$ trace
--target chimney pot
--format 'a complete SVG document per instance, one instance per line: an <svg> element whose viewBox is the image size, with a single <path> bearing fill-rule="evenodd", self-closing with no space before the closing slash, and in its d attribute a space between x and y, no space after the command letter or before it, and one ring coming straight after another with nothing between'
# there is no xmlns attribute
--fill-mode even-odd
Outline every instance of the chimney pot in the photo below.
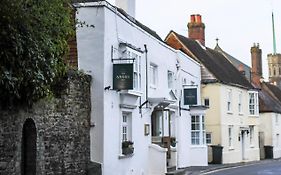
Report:
<svg viewBox="0 0 281 175"><path fill-rule="evenodd" d="M203 22L202 24L202 20L201 15L197 14L194 14L190 16L191 21L189 22L187 26L188 26L188 37L192 39L197 40L204 46L205 46L205 26Z"/></svg>
<svg viewBox="0 0 281 175"><path fill-rule="evenodd" d="M193 23L195 22L195 15L191 15L190 18L190 22Z"/></svg>
<svg viewBox="0 0 281 175"><path fill-rule="evenodd" d="M201 15L197 14L196 17L196 23L202 23L201 19Z"/></svg>

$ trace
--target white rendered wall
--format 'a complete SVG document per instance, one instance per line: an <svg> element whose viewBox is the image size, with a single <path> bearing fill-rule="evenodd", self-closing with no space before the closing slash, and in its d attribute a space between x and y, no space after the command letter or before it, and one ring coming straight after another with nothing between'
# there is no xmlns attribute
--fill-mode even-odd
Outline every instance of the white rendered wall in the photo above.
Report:
<svg viewBox="0 0 281 175"><path fill-rule="evenodd" d="M124 175L128 174L133 175L144 175L149 174L150 163L151 157L149 149L149 145L151 145L151 134L147 136L144 135L144 125L148 123L151 127L151 114L153 109L143 107L141 114L138 107L134 109L120 108L120 101L121 93L113 90L104 90L105 87L112 86L112 69L113 67L111 47L118 48L120 41L128 43L144 50L144 44L147 44L148 54L148 68L151 63L158 65L158 86L152 87L148 83L148 97L152 97L156 98L163 97L167 99L171 99L168 88L167 71L172 71L180 76L175 78L175 91L178 96L182 88L182 78L185 77L188 83L192 81L200 86L200 69L199 65L184 55L175 51L130 22L123 17L115 14L115 10L110 7L100 6L98 7L86 7L78 8L78 13L77 17L88 24L93 24L96 28L79 28L77 31L78 55L79 70L80 69L93 76L92 93L92 115L91 119L93 126L91 129L91 160L102 163L103 167L103 175ZM183 167L190 166L192 157L188 153L190 150L190 117L188 113L184 114L180 118L178 110L174 108L178 143L177 148L179 166ZM134 143L134 154L128 158L121 155L121 128L120 130L122 112L132 112L132 140ZM140 96L135 103L139 105L146 101L145 86L145 55L143 52L141 60L142 70L142 86ZM177 60L180 56L180 60L181 69L177 70ZM166 136L167 134L168 120L165 119ZM188 120L189 124L182 122ZM162 158L159 162L167 160ZM113 52L114 58L117 54ZM200 92L197 97L200 99Z"/></svg>
<svg viewBox="0 0 281 175"><path fill-rule="evenodd" d="M87 24L94 24L96 28L86 27L81 27L77 28L77 38L78 60L78 67L86 73L93 77L91 88L91 99L92 109L103 109L104 107L104 58L104 33L102 32L104 29L104 10L99 8L99 13L96 13L96 10L89 8L78 8L76 18L87 22ZM103 156L104 140L103 142L104 128L104 111L102 110L91 110L91 124L95 126L91 128L90 134L91 142L91 160L93 161L103 163Z"/></svg>

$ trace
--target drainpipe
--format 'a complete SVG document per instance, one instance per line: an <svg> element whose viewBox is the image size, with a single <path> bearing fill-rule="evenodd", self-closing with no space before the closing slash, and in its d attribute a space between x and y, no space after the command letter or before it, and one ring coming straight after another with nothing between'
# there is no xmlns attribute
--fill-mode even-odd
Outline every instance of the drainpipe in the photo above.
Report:
<svg viewBox="0 0 281 175"><path fill-rule="evenodd" d="M148 63L147 52L148 54L147 46L148 45L144 44L145 51L145 55L146 67L146 102L148 100ZM146 107L148 107L148 104L146 103Z"/></svg>

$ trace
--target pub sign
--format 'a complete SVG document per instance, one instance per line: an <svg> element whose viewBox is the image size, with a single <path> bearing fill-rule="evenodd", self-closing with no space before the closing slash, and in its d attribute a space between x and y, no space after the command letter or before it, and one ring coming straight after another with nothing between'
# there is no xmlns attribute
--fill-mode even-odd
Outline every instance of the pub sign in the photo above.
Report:
<svg viewBox="0 0 281 175"><path fill-rule="evenodd" d="M189 89L184 89L184 105L197 105L197 88L187 88Z"/></svg>
<svg viewBox="0 0 281 175"><path fill-rule="evenodd" d="M116 90L128 90L133 89L133 64L114 64L113 67L113 89Z"/></svg>

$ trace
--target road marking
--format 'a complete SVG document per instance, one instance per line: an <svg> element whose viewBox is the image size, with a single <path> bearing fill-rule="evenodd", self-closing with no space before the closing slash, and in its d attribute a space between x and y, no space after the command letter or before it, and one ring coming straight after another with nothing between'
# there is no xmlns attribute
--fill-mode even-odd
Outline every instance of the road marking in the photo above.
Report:
<svg viewBox="0 0 281 175"><path fill-rule="evenodd" d="M250 166L260 164L262 164L262 162L257 162L259 163L255 163L246 165L247 164L243 165L236 166L230 167L222 168L207 172L204 173L204 172L199 175L205 175L217 172L225 170L235 169L238 168Z"/></svg>

